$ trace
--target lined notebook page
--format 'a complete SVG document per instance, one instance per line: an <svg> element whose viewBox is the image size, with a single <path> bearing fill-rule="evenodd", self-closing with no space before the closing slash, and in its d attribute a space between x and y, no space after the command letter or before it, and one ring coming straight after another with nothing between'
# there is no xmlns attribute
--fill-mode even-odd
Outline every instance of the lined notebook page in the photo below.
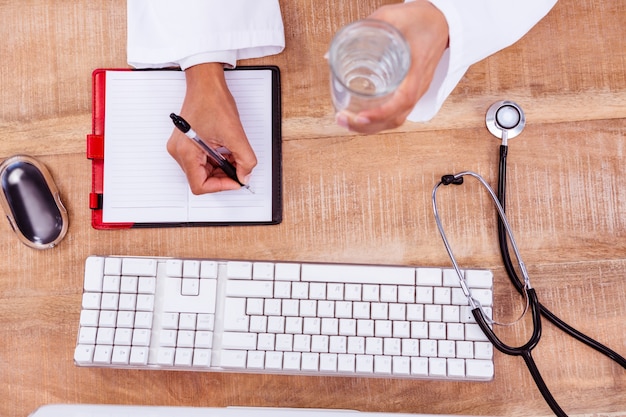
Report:
<svg viewBox="0 0 626 417"><path fill-rule="evenodd" d="M183 71L106 71L104 147L103 222L163 223L198 222L257 222L270 221L272 217L272 78L270 70L226 71L227 84L236 102L244 129L259 163L254 169L249 182L254 194L245 189L195 196L191 192L184 174L174 159L167 153L166 142L175 128L168 114L179 112L184 98L186 86Z"/></svg>

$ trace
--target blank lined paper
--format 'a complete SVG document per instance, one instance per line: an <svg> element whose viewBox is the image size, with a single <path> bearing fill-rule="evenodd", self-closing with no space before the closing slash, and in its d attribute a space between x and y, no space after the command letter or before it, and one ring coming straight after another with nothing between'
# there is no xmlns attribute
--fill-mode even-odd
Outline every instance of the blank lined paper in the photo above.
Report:
<svg viewBox="0 0 626 417"><path fill-rule="evenodd" d="M225 71L228 86L237 104L243 126L258 161L249 182L254 194L244 189L195 196L191 192L184 174L174 159L167 153L166 144L174 128L169 113L179 113L184 97L186 85L183 71L106 71L106 83L104 144L103 222L164 223L207 222L229 223L246 222L268 222L272 220L272 147L273 143L272 120L272 75L270 70L238 71Z"/></svg>

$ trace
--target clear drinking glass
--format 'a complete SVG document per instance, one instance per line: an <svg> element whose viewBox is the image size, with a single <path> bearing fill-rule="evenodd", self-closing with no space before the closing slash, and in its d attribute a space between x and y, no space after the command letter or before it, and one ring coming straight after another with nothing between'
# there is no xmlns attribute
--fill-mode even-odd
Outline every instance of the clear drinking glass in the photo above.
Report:
<svg viewBox="0 0 626 417"><path fill-rule="evenodd" d="M383 21L371 19L363 19L352 23L340 29L335 35L331 42L328 55L330 70L331 96L336 112L345 111L356 113L368 109L378 107L390 98L407 74L411 59L409 45L401 33L393 26Z"/></svg>

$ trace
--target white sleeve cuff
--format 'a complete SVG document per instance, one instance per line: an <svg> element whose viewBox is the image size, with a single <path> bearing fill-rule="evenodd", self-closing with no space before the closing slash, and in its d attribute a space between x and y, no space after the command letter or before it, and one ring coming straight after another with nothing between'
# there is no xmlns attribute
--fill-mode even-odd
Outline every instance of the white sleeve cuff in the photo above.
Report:
<svg viewBox="0 0 626 417"><path fill-rule="evenodd" d="M229 68L233 68L236 66L237 58L237 51L220 51L218 52L210 52L200 53L180 59L178 63L183 71L190 67L200 64L212 62L216 62L224 64L225 67Z"/></svg>
<svg viewBox="0 0 626 417"><path fill-rule="evenodd" d="M284 49L285 44L283 23L278 0L257 0L253 2L238 1L225 3L221 0L177 0L175 8L170 0L127 0L127 60L130 65L139 68L153 68L173 66L179 66L184 69L204 62L221 62L228 66L235 66L238 59L256 58L279 53Z"/></svg>
<svg viewBox="0 0 626 417"><path fill-rule="evenodd" d="M473 0L460 2L456 0L428 0L444 14L449 27L449 47L444 53L438 65L432 82L426 94L422 97L408 117L408 120L422 122L433 118L471 65L514 43L522 37L540 20L549 12L557 0L527 0L518 3L499 0ZM515 16L514 20L506 18L510 16Z"/></svg>

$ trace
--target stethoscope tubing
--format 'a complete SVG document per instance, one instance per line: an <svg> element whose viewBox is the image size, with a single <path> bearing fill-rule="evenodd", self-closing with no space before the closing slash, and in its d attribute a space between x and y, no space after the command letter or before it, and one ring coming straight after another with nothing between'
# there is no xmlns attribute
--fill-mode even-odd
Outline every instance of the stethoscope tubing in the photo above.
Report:
<svg viewBox="0 0 626 417"><path fill-rule="evenodd" d="M613 360L626 369L626 358L611 349L574 328L562 320L539 302L538 306L542 316L567 334ZM513 263L510 256L505 225L498 215L498 232L499 246L502 260L508 277L520 294L523 294L524 287L514 268ZM506 186L508 145L501 145L500 149L497 197L503 210L506 211Z"/></svg>
<svg viewBox="0 0 626 417"><path fill-rule="evenodd" d="M567 415L561 408L551 393L532 357L532 351L538 344L541 338L542 330L541 314L537 294L531 286L523 261L519 252L504 210L496 194L486 181L479 174L469 171L457 174L444 176L434 188L432 194L432 202L436 222L445 247L457 273L461 285L472 309L472 314L476 322L487 338L498 351L511 356L521 356L533 378L537 387L545 400L555 414L560 417L567 417ZM454 184L459 185L463 183L463 178L466 174L478 180L489 193L498 211L498 218L503 225L516 257L517 262L524 277L524 286L522 290L532 314L533 330L527 342L517 347L507 345L496 335L490 325L495 322L491 319L487 319L480 305L471 297L471 293L466 289L465 282L446 236L438 211L436 195L439 186Z"/></svg>
<svg viewBox="0 0 626 417"><path fill-rule="evenodd" d="M523 359L537 387L544 399L554 413L558 416L568 416L559 405L546 384L532 356L532 351L538 344L541 338L542 330L540 304L534 288L530 288L526 291L530 306L533 323L533 331L531 336L525 344L519 347L512 347L502 342L495 334L485 319L482 313L478 308L471 311L477 323L486 336L496 349L505 354L512 356L521 356Z"/></svg>

